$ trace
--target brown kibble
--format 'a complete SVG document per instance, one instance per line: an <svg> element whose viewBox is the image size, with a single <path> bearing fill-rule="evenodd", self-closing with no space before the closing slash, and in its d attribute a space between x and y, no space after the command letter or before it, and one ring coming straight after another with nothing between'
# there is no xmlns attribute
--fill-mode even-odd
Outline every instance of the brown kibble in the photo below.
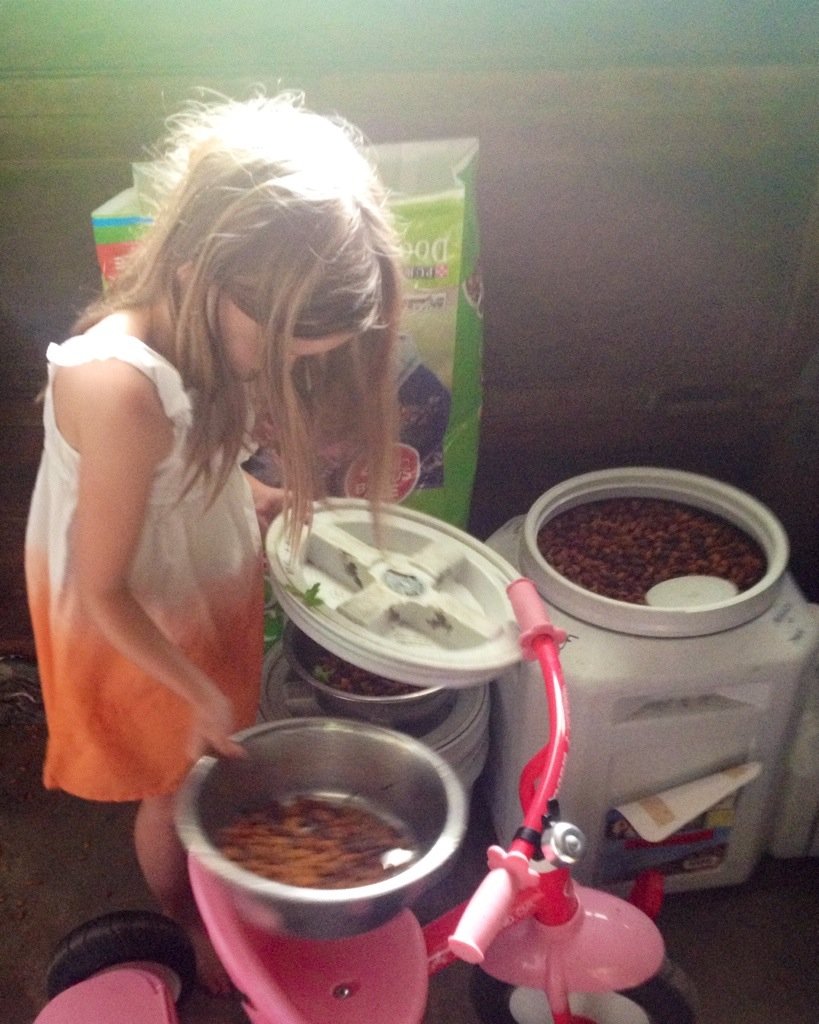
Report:
<svg viewBox="0 0 819 1024"><path fill-rule="evenodd" d="M411 685L395 681L373 673L345 661L331 652L324 652L312 667L311 672L315 678L326 685L343 692L360 696L377 697L392 697L416 693L419 689Z"/></svg>
<svg viewBox="0 0 819 1024"><path fill-rule="evenodd" d="M264 809L244 814L220 830L217 843L222 854L246 870L265 878L303 888L343 888L372 883L387 877L397 869L385 868L382 859L386 852L397 848L413 850L415 845L409 835L353 800L335 800L304 796L285 802L274 802Z"/></svg>
<svg viewBox="0 0 819 1024"><path fill-rule="evenodd" d="M749 589L761 579L767 568L765 555L759 545L742 530L720 517L678 502L652 498L624 497L592 502L574 507L546 522L539 531L537 541L539 552L555 570L576 584L594 593L628 603L645 604L645 593L660 582L684 575L712 575L732 581L740 591Z"/></svg>

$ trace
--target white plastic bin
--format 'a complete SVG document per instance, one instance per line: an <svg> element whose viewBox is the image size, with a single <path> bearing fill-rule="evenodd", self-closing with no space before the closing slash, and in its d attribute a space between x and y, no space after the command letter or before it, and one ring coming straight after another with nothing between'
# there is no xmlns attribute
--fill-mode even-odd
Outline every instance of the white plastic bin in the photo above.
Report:
<svg viewBox="0 0 819 1024"><path fill-rule="evenodd" d="M737 883L747 878L770 837L774 823L774 798L782 781L784 754L793 731L797 703L813 663L819 626L786 569L788 551L785 533L771 512L744 492L702 476L660 469L636 468L585 474L548 491L525 515L509 522L486 542L536 582L555 622L570 634L561 656L570 698L572 741L560 799L562 816L582 828L588 840L587 854L577 869L578 880L617 888L648 867L664 872L669 891ZM681 588L680 604L655 608L600 597L571 583L546 565L534 542L541 523L572 505L618 495L653 496L701 508L733 522L760 544L768 560L765 576L752 588L703 605ZM501 840L508 843L520 821L516 783L522 766L543 743L546 708L539 668L528 662L509 670L494 685L488 774L494 825ZM621 805L747 762L760 764L757 777L660 843L648 843L614 810Z"/></svg>

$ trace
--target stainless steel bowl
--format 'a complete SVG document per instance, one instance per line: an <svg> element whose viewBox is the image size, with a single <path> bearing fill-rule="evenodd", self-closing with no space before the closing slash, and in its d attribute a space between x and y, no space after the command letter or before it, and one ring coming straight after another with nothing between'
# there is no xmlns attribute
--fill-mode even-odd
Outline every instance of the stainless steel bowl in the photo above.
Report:
<svg viewBox="0 0 819 1024"><path fill-rule="evenodd" d="M412 692L389 696L371 696L348 692L327 684L315 677L312 670L321 657L329 652L289 621L283 633L283 649L288 662L296 673L312 690L320 706L331 714L355 718L381 725L397 727L421 721L440 713L454 702L455 692L446 687L416 688Z"/></svg>
<svg viewBox="0 0 819 1024"><path fill-rule="evenodd" d="M268 929L313 939L345 937L373 929L391 918L444 874L464 835L467 815L466 797L456 774L438 754L410 736L362 722L325 718L276 721L249 729L236 736L249 754L247 758L200 758L181 788L176 824L183 843L202 866L232 888L237 908L247 920ZM309 889L278 883L249 872L221 854L216 844L219 829L242 813L263 808L273 802L307 794L333 798L357 797L378 813L405 826L417 841L418 856L400 871L376 883L345 889Z"/></svg>

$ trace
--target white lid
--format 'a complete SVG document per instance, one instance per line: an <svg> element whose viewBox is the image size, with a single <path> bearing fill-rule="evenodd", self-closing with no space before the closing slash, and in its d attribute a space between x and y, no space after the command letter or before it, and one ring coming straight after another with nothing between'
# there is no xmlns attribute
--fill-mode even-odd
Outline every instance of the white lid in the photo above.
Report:
<svg viewBox="0 0 819 1024"><path fill-rule="evenodd" d="M519 633L505 589L520 573L498 554L464 532L433 517L397 505L382 510L383 549L377 545L368 502L356 499L338 499L315 507L311 527L297 557L293 557L281 517L272 524L266 543L271 581L284 613L306 634L333 653L362 668L396 680L422 686L463 687L486 683L520 659Z"/></svg>

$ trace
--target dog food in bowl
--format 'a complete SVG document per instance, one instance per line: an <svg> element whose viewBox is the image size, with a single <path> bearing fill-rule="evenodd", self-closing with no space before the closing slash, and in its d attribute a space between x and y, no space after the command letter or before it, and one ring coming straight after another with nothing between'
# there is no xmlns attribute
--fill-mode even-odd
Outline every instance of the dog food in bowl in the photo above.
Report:
<svg viewBox="0 0 819 1024"><path fill-rule="evenodd" d="M200 757L180 790L176 818L179 835L191 858L230 893L239 914L260 927L281 933L323 940L362 934L387 922L443 876L459 846L465 830L467 805L463 786L447 762L428 745L404 733L349 719L301 716L265 723L236 735L248 756L231 758ZM288 805L303 795L363 807L410 836L413 858L371 885L326 889L289 885L243 869L221 851L222 832L245 815L278 804Z"/></svg>
<svg viewBox="0 0 819 1024"><path fill-rule="evenodd" d="M243 868L265 878L296 887L326 889L350 888L379 882L400 870L417 857L417 845L404 827L400 828L362 804L350 799L340 800L310 795L297 797L285 802L273 802L263 809L245 813L219 831L218 845L222 854Z"/></svg>
<svg viewBox="0 0 819 1024"><path fill-rule="evenodd" d="M422 688L387 678L358 667L327 650L289 622L284 630L283 643L284 651L290 665L311 690L322 709L336 716L358 718L375 723L398 728L427 720L434 715L442 715L451 704L453 692L444 687Z"/></svg>
<svg viewBox="0 0 819 1024"><path fill-rule="evenodd" d="M684 576L712 576L731 581L740 593L755 585L766 573L767 561L760 545L743 531L723 518L680 502L644 497L618 497L577 505L546 521L537 532L537 546L542 556L555 570L575 584L601 596L636 604L645 604L645 594L660 582Z"/></svg>
<svg viewBox="0 0 819 1024"><path fill-rule="evenodd" d="M329 652L325 652L317 657L311 668L311 674L321 682L330 687L349 694L372 697L391 697L419 692L418 688L370 672L354 665Z"/></svg>

